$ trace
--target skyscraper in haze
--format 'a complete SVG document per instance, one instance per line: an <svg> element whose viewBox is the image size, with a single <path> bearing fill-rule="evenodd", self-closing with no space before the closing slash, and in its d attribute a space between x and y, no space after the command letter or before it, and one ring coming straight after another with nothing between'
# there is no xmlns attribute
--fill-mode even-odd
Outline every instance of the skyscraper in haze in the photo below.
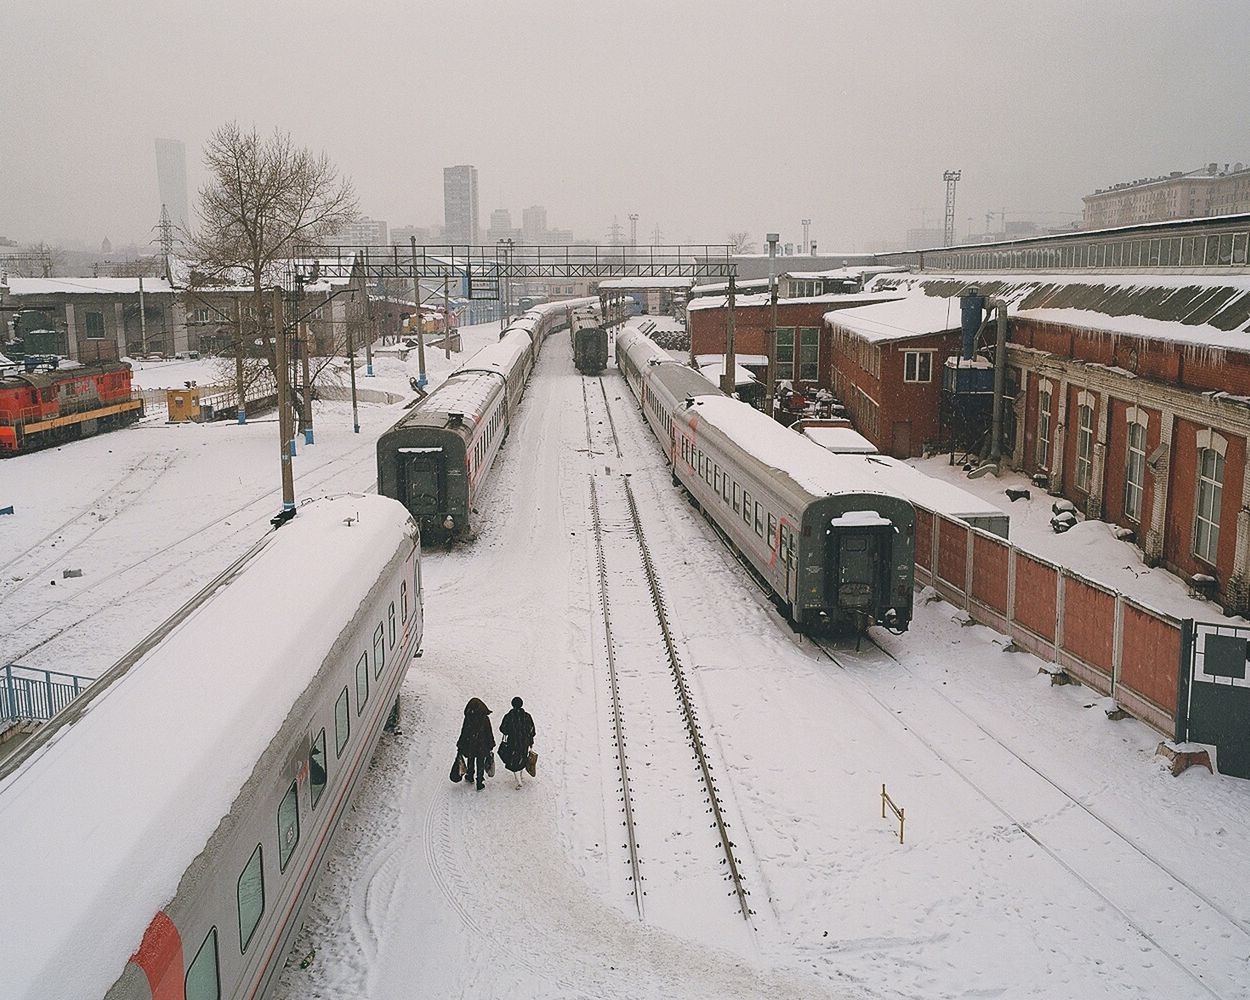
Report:
<svg viewBox="0 0 1250 1000"><path fill-rule="evenodd" d="M547 230L547 213L545 207L540 205L534 205L522 210L522 238L524 243L530 245L538 245L545 241Z"/></svg>
<svg viewBox="0 0 1250 1000"><path fill-rule="evenodd" d="M158 188L160 201L166 208L175 227L184 231L189 228L189 211L185 144L179 140L157 138L155 142Z"/></svg>
<svg viewBox="0 0 1250 1000"><path fill-rule="evenodd" d="M476 167L469 165L457 165L444 168L445 222L447 241L452 244L476 244L480 242L478 214L478 192Z"/></svg>

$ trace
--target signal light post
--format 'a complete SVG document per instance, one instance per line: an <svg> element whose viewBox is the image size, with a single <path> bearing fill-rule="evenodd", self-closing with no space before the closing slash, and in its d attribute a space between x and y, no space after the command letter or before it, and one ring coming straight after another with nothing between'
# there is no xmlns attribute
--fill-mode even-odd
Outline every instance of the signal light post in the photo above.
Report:
<svg viewBox="0 0 1250 1000"><path fill-rule="evenodd" d="M272 319L275 341L275 364L277 379L277 394L283 504L282 511L271 520L278 527L296 514L293 484L292 455L294 448L289 401L288 364L283 321L282 287L274 287L272 295Z"/></svg>

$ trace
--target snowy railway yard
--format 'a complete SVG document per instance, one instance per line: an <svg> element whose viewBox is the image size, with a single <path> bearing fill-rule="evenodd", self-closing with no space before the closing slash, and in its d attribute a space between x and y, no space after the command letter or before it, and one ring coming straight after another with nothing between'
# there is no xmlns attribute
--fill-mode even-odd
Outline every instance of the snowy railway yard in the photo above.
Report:
<svg viewBox="0 0 1250 1000"><path fill-rule="evenodd" d="M1195 768L1174 779L1154 754L1158 733L1133 720L1108 721L1102 699L1080 686L1052 687L1030 654L1006 652L1000 636L923 591L908 633L856 645L796 635L677 488L627 386L613 367L600 380L576 374L565 337L554 336L541 356L479 512L481 527L473 541L424 551L425 647L402 687L399 731L383 737L277 991L284 1000L330 997L1250 997L1250 784ZM153 418L129 429L5 462L3 498L20 516L0 518L0 656L7 662L97 676L260 536L278 505L274 424L169 426ZM480 795L446 780L464 701L479 696L500 716L518 693L538 722L538 778L516 791L502 773ZM368 490L376 481L375 441L402 407L362 405L362 434L352 435L348 405L328 402L317 410L317 443L295 458L297 496ZM379 357L377 387L402 391L416 364ZM1054 538L1048 557L1080 559L1095 524ZM497 332L495 325L466 331L466 353L449 362L431 353L434 381ZM882 784L906 811L906 837L881 812ZM280 599L298 601L299 581Z"/></svg>

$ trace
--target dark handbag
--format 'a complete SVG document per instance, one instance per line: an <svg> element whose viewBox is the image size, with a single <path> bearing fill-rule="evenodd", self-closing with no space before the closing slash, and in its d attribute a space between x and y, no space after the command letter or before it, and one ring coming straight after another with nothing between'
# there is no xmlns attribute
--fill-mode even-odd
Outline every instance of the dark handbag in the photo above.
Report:
<svg viewBox="0 0 1250 1000"><path fill-rule="evenodd" d="M505 740L498 745L498 753L499 761L504 764L507 768L511 769L514 762L514 757L512 747L509 741Z"/></svg>
<svg viewBox="0 0 1250 1000"><path fill-rule="evenodd" d="M457 753L449 774L449 778L452 782L457 783L461 782L464 776L466 768L465 761L462 755Z"/></svg>
<svg viewBox="0 0 1250 1000"><path fill-rule="evenodd" d="M536 777L536 766L538 758L538 754L534 751L530 751L526 761L525 769L531 777Z"/></svg>
<svg viewBox="0 0 1250 1000"><path fill-rule="evenodd" d="M485 768L487 776L494 778L495 773L495 753L488 751L485 760Z"/></svg>

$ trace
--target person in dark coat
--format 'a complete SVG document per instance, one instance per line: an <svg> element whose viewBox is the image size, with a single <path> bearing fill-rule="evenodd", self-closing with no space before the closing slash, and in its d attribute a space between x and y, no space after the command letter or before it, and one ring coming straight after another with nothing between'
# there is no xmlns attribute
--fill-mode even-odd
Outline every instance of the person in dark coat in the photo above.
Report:
<svg viewBox="0 0 1250 1000"><path fill-rule="evenodd" d="M521 774L526 768L527 761L535 738L535 725L531 715L523 709L523 698L515 697L511 701L512 709L505 715L500 724L500 731L503 736L500 746L500 759L513 774L517 788L521 787L522 781Z"/></svg>
<svg viewBox="0 0 1250 1000"><path fill-rule="evenodd" d="M484 787L486 762L495 745L494 733L489 719L490 709L478 698L474 697L466 704L462 729L457 744L457 750L466 760L465 783L473 782L476 774L476 788L481 791Z"/></svg>

